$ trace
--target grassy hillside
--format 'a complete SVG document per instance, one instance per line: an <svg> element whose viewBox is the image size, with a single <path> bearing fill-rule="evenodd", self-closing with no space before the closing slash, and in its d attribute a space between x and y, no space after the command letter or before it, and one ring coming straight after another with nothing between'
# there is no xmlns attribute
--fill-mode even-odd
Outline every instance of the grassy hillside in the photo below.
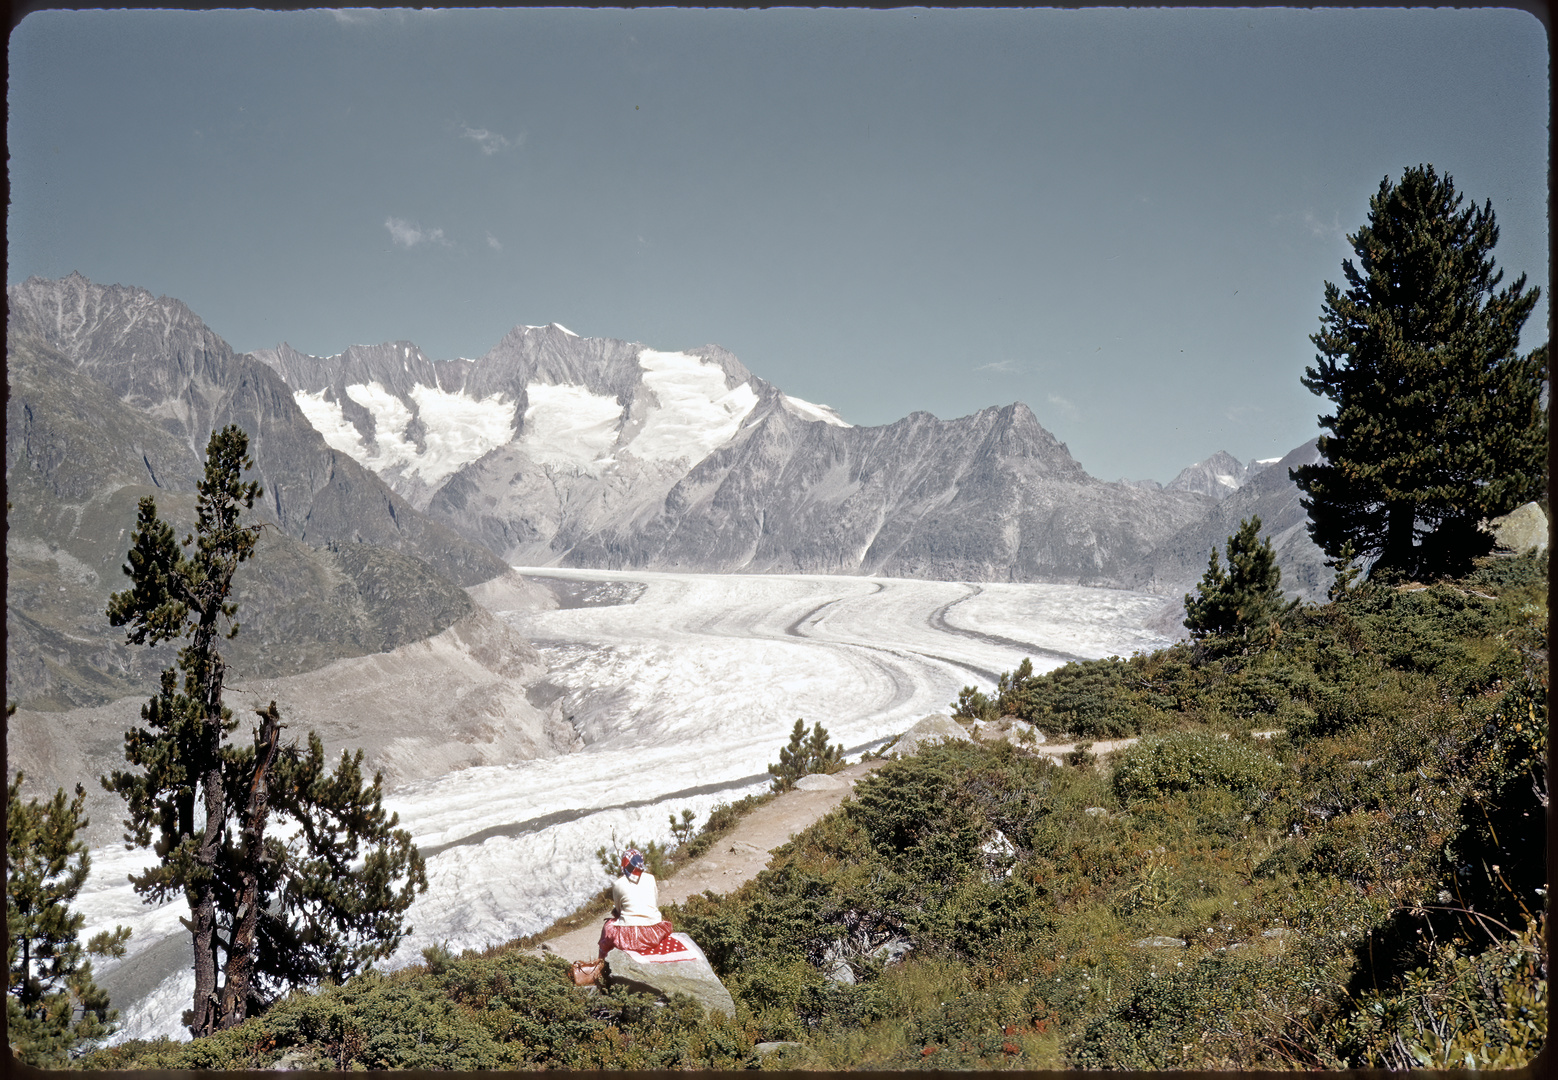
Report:
<svg viewBox="0 0 1558 1080"><path fill-rule="evenodd" d="M83 1059L89 1067L262 1067L280 1059L330 1068L397 1067L1167 1068L1505 1066L1526 1062L1545 1040L1547 558L1493 560L1462 581L1396 588L1368 585L1337 602L1291 613L1271 641L1247 653L1184 645L1145 656L1069 665L1047 676L1013 680L1004 704L1054 735L1142 738L1110 760L1059 766L1008 745L948 744L883 766L844 805L777 852L768 870L728 898L706 894L666 913L703 946L739 1005L733 1022L706 1022L683 1000L663 1009L630 994L586 996L567 985L563 965L500 947L483 956L430 954L425 966L292 997L235 1031L193 1044L130 1044ZM798 1044L762 1056L753 1046L768 1039Z"/></svg>

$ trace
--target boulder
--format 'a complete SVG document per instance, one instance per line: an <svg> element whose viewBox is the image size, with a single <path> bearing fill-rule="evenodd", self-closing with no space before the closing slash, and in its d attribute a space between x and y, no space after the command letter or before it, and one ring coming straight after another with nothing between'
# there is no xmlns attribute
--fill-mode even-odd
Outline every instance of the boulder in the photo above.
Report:
<svg viewBox="0 0 1558 1080"><path fill-rule="evenodd" d="M667 1000L676 993L685 993L699 1001L707 1014L717 1011L735 1017L735 1007L732 997L714 972L701 949L687 934L675 933L674 937L694 953L693 958L673 961L639 960L619 949L612 949L606 956L608 985L656 995Z"/></svg>
<svg viewBox="0 0 1558 1080"><path fill-rule="evenodd" d="M1529 502L1511 512L1488 523L1488 529L1493 533L1497 549L1519 554L1531 551L1542 551L1548 547L1548 521L1537 502Z"/></svg>
<svg viewBox="0 0 1558 1080"><path fill-rule="evenodd" d="M801 790L835 790L848 787L850 782L831 775L820 773L813 773L804 776L795 781L794 787Z"/></svg>
<svg viewBox="0 0 1558 1080"><path fill-rule="evenodd" d="M1030 723L1010 716L993 721L976 721L972 726L972 735L977 740L987 742L1005 741L1018 746L1036 746L1046 743L1046 736Z"/></svg>
<svg viewBox="0 0 1558 1080"><path fill-rule="evenodd" d="M904 733L889 749L901 757L914 756L923 745L951 740L962 741L972 741L972 736L958 723L945 715L933 714L922 719Z"/></svg>

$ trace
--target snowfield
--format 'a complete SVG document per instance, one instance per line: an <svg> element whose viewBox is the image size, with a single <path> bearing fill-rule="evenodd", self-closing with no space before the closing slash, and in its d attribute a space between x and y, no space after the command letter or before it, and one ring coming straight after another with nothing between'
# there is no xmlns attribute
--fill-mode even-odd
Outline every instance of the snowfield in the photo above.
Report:
<svg viewBox="0 0 1558 1080"><path fill-rule="evenodd" d="M963 685L992 689L996 675L1031 657L1040 672L1073 658L1125 655L1168 643L1143 627L1164 606L1161 598L1119 591L1039 584L983 584L858 577L676 574L518 567L525 575L570 586L571 605L547 612L504 612L548 660L549 674L529 691L537 702L557 701L587 743L577 754L465 770L400 787L386 798L427 858L429 888L407 914L411 932L386 966L417 962L424 947L480 948L542 929L606 884L594 852L613 841L670 840L668 816L692 808L701 824L715 805L761 790L796 718L822 723L853 755L880 745L929 713L945 712ZM121 1039L184 1035L178 1020L194 989L188 940L177 922L186 905L143 906L126 883L126 874L147 865L150 855L115 845L94 851L92 873L78 900L87 936L120 923L135 929L125 960L95 965L121 1011Z"/></svg>

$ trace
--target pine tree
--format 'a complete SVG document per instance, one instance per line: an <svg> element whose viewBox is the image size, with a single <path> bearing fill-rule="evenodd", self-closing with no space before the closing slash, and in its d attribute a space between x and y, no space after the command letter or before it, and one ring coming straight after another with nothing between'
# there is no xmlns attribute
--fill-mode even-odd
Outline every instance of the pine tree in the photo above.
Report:
<svg viewBox="0 0 1558 1080"><path fill-rule="evenodd" d="M197 1037L236 1025L284 988L328 977L341 979L394 950L404 932L401 919L417 888L426 889L424 866L408 835L381 807L381 777L362 783L361 756L344 754L333 775L325 771L322 743L310 732L307 752L280 743L281 719L274 702L263 710L250 747L232 747L223 741L238 725L223 703L225 667L218 645L238 632L231 592L234 573L253 554L260 527L238 524L261 492L258 482L242 482L242 470L251 469L245 433L233 425L212 435L198 492L196 530L180 546L150 497L141 499L126 572L134 587L110 597L107 616L136 645L184 638L176 666L162 671L160 692L141 709L144 725L126 732L125 758L138 771L118 770L102 782L127 802L126 841L153 848L160 862L130 879L148 903L183 895L189 904L195 975L194 1002L184 1021ZM287 844L266 831L273 818L297 824L297 839Z"/></svg>
<svg viewBox="0 0 1558 1080"><path fill-rule="evenodd" d="M17 772L7 792L7 863L6 886L8 947L7 1022L9 1043L26 1063L41 1067L64 1067L74 1050L114 1032L116 1015L105 992L95 984L86 954L123 956L130 931L123 927L97 934L83 947L78 938L85 916L69 908L89 873L90 860L78 833L89 823L82 815L86 792L78 785L70 802L62 787L47 804L20 798L24 774Z"/></svg>
<svg viewBox="0 0 1558 1080"><path fill-rule="evenodd" d="M1280 588L1281 576L1269 538L1260 540L1261 519L1255 516L1242 522L1238 533L1226 539L1228 570L1223 569L1215 547L1211 550L1208 569L1198 586L1196 595L1187 594L1184 599L1186 614L1184 624L1194 638L1225 637L1247 641L1296 604L1284 602Z"/></svg>
<svg viewBox="0 0 1558 1080"><path fill-rule="evenodd" d="M843 767L843 744L828 746L828 733L820 723L815 724L809 736L803 719L797 719L787 746L780 748L780 763L768 765L768 772L774 776L773 790L779 792L790 790L801 777L814 773L832 773Z"/></svg>
<svg viewBox="0 0 1558 1080"><path fill-rule="evenodd" d="M1302 381L1309 390L1336 403L1335 414L1321 415L1320 463L1292 470L1293 479L1305 493L1312 537L1338 568L1355 556L1401 573L1418 574L1457 570L1491 543L1476 525L1541 495L1546 483L1547 418L1540 400L1548 350L1545 345L1522 357L1518 352L1520 333L1541 292L1525 289L1525 276L1496 292L1503 275L1490 255L1499 235L1491 203L1465 208L1451 178L1421 166L1407 169L1398 185L1385 178L1370 203L1368 222L1348 239L1359 261L1343 261L1348 291L1326 282L1321 331L1310 338L1320 351Z"/></svg>

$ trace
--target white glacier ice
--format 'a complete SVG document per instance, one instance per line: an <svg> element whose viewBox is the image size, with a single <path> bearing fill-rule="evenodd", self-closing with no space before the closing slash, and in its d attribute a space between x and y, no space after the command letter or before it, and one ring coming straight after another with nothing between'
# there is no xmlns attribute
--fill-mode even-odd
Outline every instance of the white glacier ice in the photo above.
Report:
<svg viewBox="0 0 1558 1080"><path fill-rule="evenodd" d="M783 404L788 411L804 420L813 421L821 421L836 426L848 428L853 426L846 421L830 406L816 404L784 393L781 398Z"/></svg>
<svg viewBox="0 0 1558 1080"><path fill-rule="evenodd" d="M617 438L624 407L613 397L595 394L581 385L532 383L527 388L529 404L525 414L525 429L519 445L536 463L596 474L604 466Z"/></svg>
<svg viewBox="0 0 1558 1080"><path fill-rule="evenodd" d="M658 402L649 410L643 426L628 447L634 456L646 460L684 460L695 464L733 436L757 402L757 395L746 383L727 390L724 372L719 366L686 353L657 351L643 348L638 359L645 384Z"/></svg>

